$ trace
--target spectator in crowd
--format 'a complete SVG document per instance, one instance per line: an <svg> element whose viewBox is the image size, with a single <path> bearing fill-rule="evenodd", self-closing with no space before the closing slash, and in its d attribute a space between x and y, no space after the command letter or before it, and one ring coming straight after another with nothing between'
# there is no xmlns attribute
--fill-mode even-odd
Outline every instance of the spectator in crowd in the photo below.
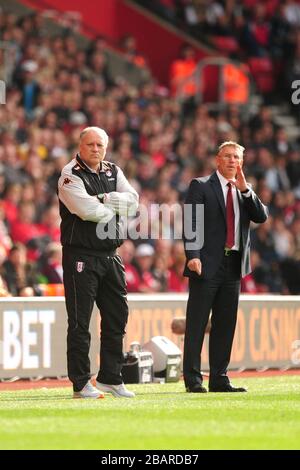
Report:
<svg viewBox="0 0 300 470"><path fill-rule="evenodd" d="M188 278L181 276L184 270L185 262L185 258L184 247L181 241L176 241L172 247L172 251L171 258L172 260L170 268L168 272L168 286L167 290L171 292L187 292L188 288Z"/></svg>
<svg viewBox="0 0 300 470"><path fill-rule="evenodd" d="M46 229L40 224L35 223L35 206L33 202L28 201L26 202L21 202L19 206L19 210L18 219L13 222L11 226L11 234L13 242L20 242L26 245L30 241L44 237L47 233Z"/></svg>
<svg viewBox="0 0 300 470"><path fill-rule="evenodd" d="M150 244L146 243L141 243L137 248L135 254L135 262L137 271L139 275L139 281L138 292L148 293L151 292L160 292L160 282L155 277L152 270L154 261L155 250Z"/></svg>
<svg viewBox="0 0 300 470"><path fill-rule="evenodd" d="M26 247L20 243L17 243L11 247L7 260L3 264L1 269L2 271L2 277L6 284L8 291L14 296L29 296L40 295L40 290L38 286L39 280L38 274L35 267L32 263L28 263L26 259Z"/></svg>
<svg viewBox="0 0 300 470"><path fill-rule="evenodd" d="M3 208L2 201L0 201L0 243L1 249L5 250L7 254L10 249L12 245L12 242L9 233L8 225L7 221L5 217L5 213Z"/></svg>
<svg viewBox="0 0 300 470"><path fill-rule="evenodd" d="M5 246L0 242L0 297L6 297L11 296L11 293L7 290L7 286L5 280L3 279L2 272L3 270L2 265L5 261L7 257L7 250Z"/></svg>
<svg viewBox="0 0 300 470"><path fill-rule="evenodd" d="M9 225L15 222L18 216L18 205L20 201L22 193L22 188L21 184L17 183L8 184L4 193L4 198L2 201L2 207L5 214L5 217Z"/></svg>
<svg viewBox="0 0 300 470"><path fill-rule="evenodd" d="M56 242L52 242L47 246L44 257L40 261L41 268L40 269L41 274L46 277L46 282L52 284L62 284L63 282L62 254L62 248L60 243Z"/></svg>
<svg viewBox="0 0 300 470"><path fill-rule="evenodd" d="M128 292L138 292L139 288L140 280L138 272L136 268L132 263L135 253L135 246L131 240L125 240L119 249L120 256L122 257L124 265L126 278L127 288Z"/></svg>
<svg viewBox="0 0 300 470"><path fill-rule="evenodd" d="M268 283L268 279L267 279L269 271L267 265L262 261L258 252L252 249L250 256L251 262L252 272L250 273L241 280L241 288L242 292L250 294L257 294L269 292Z"/></svg>
<svg viewBox="0 0 300 470"><path fill-rule="evenodd" d="M179 97L184 96L186 99L196 94L196 84L195 77L192 75L195 73L197 65L197 61L194 49L188 44L184 44L181 49L179 57L173 61L171 65L170 74L170 81L171 95L174 97Z"/></svg>
<svg viewBox="0 0 300 470"><path fill-rule="evenodd" d="M124 36L121 40L120 46L122 51L125 55L129 62L131 62L139 67L143 68L147 68L147 64L146 59L142 53L138 52L137 48L137 44L136 40L134 36L130 34Z"/></svg>

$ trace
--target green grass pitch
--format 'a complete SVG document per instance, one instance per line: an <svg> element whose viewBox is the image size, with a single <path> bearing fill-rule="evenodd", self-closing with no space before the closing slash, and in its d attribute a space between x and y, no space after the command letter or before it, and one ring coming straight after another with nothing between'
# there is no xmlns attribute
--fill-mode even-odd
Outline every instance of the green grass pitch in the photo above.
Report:
<svg viewBox="0 0 300 470"><path fill-rule="evenodd" d="M105 399L95 400L72 400L71 388L41 389L0 392L0 449L130 449L134 450L173 449L300 449L300 376L279 377L235 379L233 385L246 385L249 391L245 394L220 393L194 394L185 393L183 383L167 384L131 385L127 387L136 392L136 399L117 399L108 395Z"/></svg>

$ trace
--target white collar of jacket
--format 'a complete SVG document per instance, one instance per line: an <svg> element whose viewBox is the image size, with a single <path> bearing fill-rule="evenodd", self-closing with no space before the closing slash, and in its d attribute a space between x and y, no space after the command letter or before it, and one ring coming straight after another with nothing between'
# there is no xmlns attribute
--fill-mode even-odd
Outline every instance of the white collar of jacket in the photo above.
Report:
<svg viewBox="0 0 300 470"><path fill-rule="evenodd" d="M98 174L98 172L97 171L90 168L81 158L79 153L77 153L75 158L77 163L80 167L86 171L91 172L89 173L94 173ZM100 172L105 172L105 170L101 167L103 167L102 162L101 160L100 165L99 173Z"/></svg>

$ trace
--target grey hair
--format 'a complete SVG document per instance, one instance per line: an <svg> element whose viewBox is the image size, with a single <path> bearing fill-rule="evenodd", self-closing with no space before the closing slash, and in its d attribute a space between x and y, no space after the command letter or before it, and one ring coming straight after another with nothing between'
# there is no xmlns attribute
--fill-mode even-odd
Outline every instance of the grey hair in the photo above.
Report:
<svg viewBox="0 0 300 470"><path fill-rule="evenodd" d="M81 141L85 134L86 134L91 131L93 131L97 133L101 138L105 147L107 147L109 139L109 138L106 132L101 128L94 126L90 126L92 127L86 127L85 130L84 128L80 134L80 141Z"/></svg>
<svg viewBox="0 0 300 470"><path fill-rule="evenodd" d="M243 155L245 148L236 142L232 141L224 141L218 148L218 155L222 149L227 146L233 146L237 148L241 153Z"/></svg>

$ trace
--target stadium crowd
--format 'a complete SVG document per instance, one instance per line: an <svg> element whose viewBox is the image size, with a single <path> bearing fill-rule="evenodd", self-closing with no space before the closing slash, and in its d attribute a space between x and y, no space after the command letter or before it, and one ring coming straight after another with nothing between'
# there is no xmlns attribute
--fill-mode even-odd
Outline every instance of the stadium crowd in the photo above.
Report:
<svg viewBox="0 0 300 470"><path fill-rule="evenodd" d="M266 0L262 2L258 0L135 0L136 3L145 7L166 20L170 22L192 37L220 51L223 55L240 60L249 67L259 91L264 93L269 100L278 102L278 95L284 95L286 100L291 101L289 96L292 82L299 79L300 23L300 0ZM299 109L291 105L291 109L300 122Z"/></svg>
<svg viewBox="0 0 300 470"><path fill-rule="evenodd" d="M275 58L283 57L290 52L293 31L300 26L300 2L296 0L266 0L262 2L258 0L134 0L139 4L145 6L163 18L171 22L196 38L206 41L215 36L229 37L237 41L239 48L248 56L270 55Z"/></svg>
<svg viewBox="0 0 300 470"><path fill-rule="evenodd" d="M231 105L223 112L211 112L205 104L197 105L184 114L180 105L151 80L138 89L125 81L109 75L106 62L106 47L104 38L93 41L89 49L81 51L71 33L51 40L45 33L42 17L38 14L18 19L13 15L2 13L0 17L1 38L14 47L15 61L11 84L7 87L6 106L0 106L0 249L1 295L44 295L46 284L60 284L62 280L61 249L59 242L59 229L60 221L56 191L57 182L61 169L76 154L80 131L88 125L98 126L105 129L110 137L107 158L120 166L139 193L141 205L149 207L154 204L166 204L171 210L171 230L167 239L151 239L146 232L144 239L126 240L120 249L126 267L128 292L187 292L187 281L182 276L185 259L182 241L175 236L182 217L178 208L183 203L191 178L213 172L213 158L218 144L226 140L234 140L245 146L245 173L263 202L269 206L271 215L265 224L252 228L252 257L253 273L243 280L243 292L295 294L300 293L300 149L299 142L289 140L284 129L275 125L270 107L264 106L254 115L246 116L237 106ZM160 218L155 205L156 210L148 211L149 222L159 224ZM163 234L169 232L169 227L160 226L159 231Z"/></svg>

